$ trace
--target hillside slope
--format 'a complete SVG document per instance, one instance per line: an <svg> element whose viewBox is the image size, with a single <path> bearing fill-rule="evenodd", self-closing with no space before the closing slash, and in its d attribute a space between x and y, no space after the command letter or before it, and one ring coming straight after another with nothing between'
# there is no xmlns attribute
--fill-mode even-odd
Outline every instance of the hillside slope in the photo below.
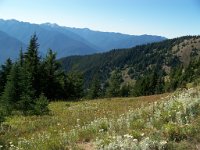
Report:
<svg viewBox="0 0 200 150"><path fill-rule="evenodd" d="M63 65L64 69L67 71L79 71L83 73L88 84L94 76L95 74L99 74L101 81L104 82L109 78L110 74L113 70L119 69L122 73L125 72L133 80L137 80L146 75L152 74L152 72L158 72L161 77L167 82L167 79L173 76L173 71L178 68L183 70L187 69L192 59L193 60L198 60L200 52L200 36L184 36L186 37L175 38L177 39L166 40L162 42L155 43L139 46L134 47L129 49L125 49L113 50L109 52L100 54L89 55L85 56L74 56L60 59L60 61Z"/></svg>
<svg viewBox="0 0 200 150"><path fill-rule="evenodd" d="M49 105L52 115L38 116L23 116L19 114L13 116L9 116L5 122L1 126L0 143L2 148L11 149L27 149L31 150L40 149L44 150L55 149L83 149L87 150L104 149L127 149L150 150L161 149L172 150L198 150L200 141L199 133L200 135L200 97L199 88L193 88L191 89L177 92L171 95L166 94L132 98L116 98L74 102L54 102Z"/></svg>

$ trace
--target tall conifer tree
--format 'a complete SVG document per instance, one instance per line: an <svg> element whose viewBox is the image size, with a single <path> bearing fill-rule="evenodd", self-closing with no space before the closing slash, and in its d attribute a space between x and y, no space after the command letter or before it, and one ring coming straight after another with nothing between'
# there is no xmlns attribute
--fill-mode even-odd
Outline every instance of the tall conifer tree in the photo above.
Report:
<svg viewBox="0 0 200 150"><path fill-rule="evenodd" d="M35 90L35 95L38 97L41 93L41 87L40 83L41 79L40 67L41 67L39 54L38 53L39 44L37 42L38 38L37 38L36 34L35 34L31 37L30 42L24 57L25 57L25 65L27 69L27 70L29 73L32 84L31 84Z"/></svg>

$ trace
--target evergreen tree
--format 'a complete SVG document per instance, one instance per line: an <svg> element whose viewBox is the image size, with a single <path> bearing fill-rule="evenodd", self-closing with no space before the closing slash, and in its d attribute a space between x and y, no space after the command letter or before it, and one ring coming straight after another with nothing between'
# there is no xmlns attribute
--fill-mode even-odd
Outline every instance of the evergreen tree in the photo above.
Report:
<svg viewBox="0 0 200 150"><path fill-rule="evenodd" d="M0 96L4 90L6 82L7 82L7 78L9 74L12 67L12 63L11 59L7 59L6 63L5 64L1 66L0 75Z"/></svg>
<svg viewBox="0 0 200 150"><path fill-rule="evenodd" d="M49 102L47 98L45 97L43 93L39 96L40 97L36 99L32 113L32 114L37 115L44 115L48 114L49 111L48 106Z"/></svg>
<svg viewBox="0 0 200 150"><path fill-rule="evenodd" d="M14 108L14 104L16 107L17 102L21 101L20 100L20 94L21 90L22 90L24 89L20 89L20 81L19 70L19 66L15 64L12 68L10 74L8 75L8 79L6 84L5 87L4 91L2 95L1 100L4 104L7 110L9 110L9 112Z"/></svg>
<svg viewBox="0 0 200 150"><path fill-rule="evenodd" d="M146 95L146 91L148 90L148 85L147 87L149 79L147 76L142 76L144 77L141 77L137 80L135 84L131 95L136 96Z"/></svg>
<svg viewBox="0 0 200 150"><path fill-rule="evenodd" d="M167 90L169 91L173 91L180 86L180 85L182 81L183 70L183 66L181 65L182 66L178 66L172 69L170 76L170 84L168 84Z"/></svg>
<svg viewBox="0 0 200 150"><path fill-rule="evenodd" d="M36 97L40 97L39 96L41 92L41 84L40 84L42 79L41 76L41 72L44 70L40 70L41 65L40 62L40 58L38 54L39 43L38 45L37 40L38 40L35 34L31 37L30 42L24 57L25 58L24 61L25 64L28 72L29 72L30 78L32 83L30 84L32 85L34 90L35 90L35 93Z"/></svg>
<svg viewBox="0 0 200 150"><path fill-rule="evenodd" d="M159 94L164 92L165 90L164 74L165 73L162 69L160 73L158 76L158 78L156 82L155 90L154 94Z"/></svg>
<svg viewBox="0 0 200 150"><path fill-rule="evenodd" d="M125 97L126 97L130 96L131 88L132 87L128 84L124 85L121 87L120 93L120 96Z"/></svg>
<svg viewBox="0 0 200 150"><path fill-rule="evenodd" d="M88 94L88 98L90 99L94 99L102 96L102 90L100 82L98 78L98 76L95 76L92 81Z"/></svg>
<svg viewBox="0 0 200 150"><path fill-rule="evenodd" d="M43 63L43 69L44 67L43 74L44 78L43 79L43 91L47 97L49 99L53 99L62 97L60 96L62 87L61 81L63 78L63 74L61 70L60 69L60 65L56 60L56 55L50 48L48 52L48 53Z"/></svg>
<svg viewBox="0 0 200 150"><path fill-rule="evenodd" d="M20 83L19 83L21 91L20 95L20 99L18 103L17 102L17 106L16 109L21 110L25 113L23 114L29 114L30 111L34 109L35 99L36 98L34 94L35 94L35 91L32 86L31 82L30 73L28 72L26 67L25 66L20 68L20 75L19 73L20 79Z"/></svg>
<svg viewBox="0 0 200 150"><path fill-rule="evenodd" d="M111 97L115 97L120 96L120 86L122 81L122 77L121 73L117 70L113 72L112 72L111 76L109 80L109 81L108 85L109 84L106 92L106 96Z"/></svg>
<svg viewBox="0 0 200 150"><path fill-rule="evenodd" d="M31 86L31 82L29 78L28 73L24 68L20 67L20 65L16 63L17 64L14 64L8 77L8 81L7 82L1 99L6 106L6 108L10 111L14 109L21 110L25 111L31 109L31 106L33 102L33 90Z"/></svg>
<svg viewBox="0 0 200 150"><path fill-rule="evenodd" d="M83 75L77 72L72 72L70 73L66 76L64 90L66 94L66 98L73 99L78 99L83 97L84 96L83 83Z"/></svg>

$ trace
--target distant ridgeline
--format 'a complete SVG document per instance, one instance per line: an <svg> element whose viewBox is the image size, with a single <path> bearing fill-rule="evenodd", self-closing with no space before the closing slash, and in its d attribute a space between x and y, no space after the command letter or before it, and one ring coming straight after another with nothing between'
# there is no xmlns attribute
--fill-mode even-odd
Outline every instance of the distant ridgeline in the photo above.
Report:
<svg viewBox="0 0 200 150"><path fill-rule="evenodd" d="M115 49L109 52L84 56L74 56L63 58L59 60L62 64L64 69L68 72L74 71L78 71L83 73L85 82L85 87L87 87L88 91L94 88L98 82L100 89L104 94L109 93L113 96L125 96L134 95L132 96L147 95L161 93L174 90L180 87L185 87L188 83L196 81L199 77L200 73L200 36L185 36L183 37L177 38L164 41L135 47L127 49ZM113 91L112 90L117 88L116 84L120 82L119 91ZM112 92L109 92L110 89Z"/></svg>
<svg viewBox="0 0 200 150"><path fill-rule="evenodd" d="M39 54L45 57L48 49L50 48L57 53L57 58L59 58L74 55L83 55L96 53L100 52L104 52L114 48L129 48L132 46L155 42L162 41L166 39L165 37L150 35L139 35L141 36L122 34L118 33L104 32L95 31L88 29L82 29L65 27L54 24L47 23L43 24L33 24L26 22L22 22L15 20L6 20L0 19L0 44L0 53L1 51L0 60L0 64L4 63L7 58L10 58L15 61L18 57L20 49L25 50L29 41L31 36L36 33L38 37L38 42L40 46L38 50Z"/></svg>

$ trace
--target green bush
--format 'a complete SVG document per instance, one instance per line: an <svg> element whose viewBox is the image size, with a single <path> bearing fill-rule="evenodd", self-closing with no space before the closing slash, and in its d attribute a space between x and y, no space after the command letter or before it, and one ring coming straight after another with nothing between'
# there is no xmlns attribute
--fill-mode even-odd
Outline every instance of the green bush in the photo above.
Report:
<svg viewBox="0 0 200 150"><path fill-rule="evenodd" d="M141 140L142 139L142 135L139 131L135 130L134 129L131 133L131 134L134 138L135 139Z"/></svg>
<svg viewBox="0 0 200 150"><path fill-rule="evenodd" d="M130 123L130 128L134 130L135 129L143 129L145 125L145 121L142 119L138 119L133 121Z"/></svg>
<svg viewBox="0 0 200 150"><path fill-rule="evenodd" d="M5 144L6 146L5 142L6 143L4 139L2 138L0 138L0 150L2 150L6 148Z"/></svg>
<svg viewBox="0 0 200 150"><path fill-rule="evenodd" d="M37 98L34 106L33 114L36 115L43 115L48 114L49 110L48 105L49 103L47 99L44 95L45 94L41 94L38 99Z"/></svg>
<svg viewBox="0 0 200 150"><path fill-rule="evenodd" d="M183 141L176 143L178 142L171 141L167 143L165 147L166 150L196 150L195 144L191 144L191 143L187 141Z"/></svg>
<svg viewBox="0 0 200 150"><path fill-rule="evenodd" d="M182 140L187 139L187 132L181 127L176 124L172 123L167 123L169 124L164 125L164 132L166 136L167 134L167 138L171 141L175 141L178 142Z"/></svg>
<svg viewBox="0 0 200 150"><path fill-rule="evenodd" d="M32 102L33 104L32 100L33 101L31 97L29 95L25 94L21 96L21 100L18 102L17 106L18 110L20 110L24 113L22 114L28 115L30 112L31 109L32 111L33 107L33 106Z"/></svg>

